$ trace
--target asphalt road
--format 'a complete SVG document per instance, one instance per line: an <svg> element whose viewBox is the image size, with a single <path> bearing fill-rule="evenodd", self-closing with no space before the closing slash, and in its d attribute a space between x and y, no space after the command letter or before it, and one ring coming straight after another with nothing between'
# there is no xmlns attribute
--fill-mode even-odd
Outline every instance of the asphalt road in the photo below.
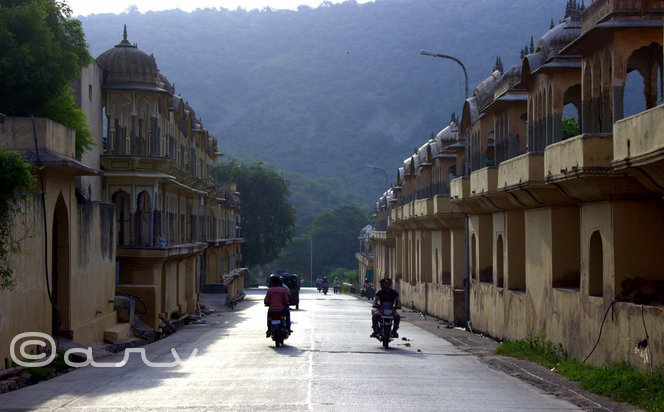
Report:
<svg viewBox="0 0 664 412"><path fill-rule="evenodd" d="M576 406L490 367L468 352L459 349L447 341L409 323L407 313L400 329L401 338L385 350L376 339L370 339L370 306L368 301L345 295L323 294L311 289L301 290L300 310L292 310L293 334L279 349L265 335L266 324L262 290L247 290L247 298L236 307L236 311L214 314L208 317L209 324L187 326L171 336L144 347L147 359L154 363L173 362L172 347L184 362L178 367L147 367L138 353L132 353L127 364L121 367L84 367L51 380L0 396L0 409L61 410L175 410L363 411L481 410L502 411L527 410L579 410ZM123 356L115 355L102 362L119 362ZM194 348L199 351L194 358L188 359Z"/></svg>

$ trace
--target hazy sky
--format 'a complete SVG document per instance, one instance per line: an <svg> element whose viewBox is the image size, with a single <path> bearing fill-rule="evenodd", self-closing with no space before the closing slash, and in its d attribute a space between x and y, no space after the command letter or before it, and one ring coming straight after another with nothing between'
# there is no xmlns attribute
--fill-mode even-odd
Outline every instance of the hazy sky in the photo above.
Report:
<svg viewBox="0 0 664 412"><path fill-rule="evenodd" d="M248 10L257 9L261 9L268 6L274 9L289 9L296 10L298 5L307 5L315 8L321 4L324 0L139 0L65 0L68 5L72 8L74 16L104 13L113 13L118 14L124 12L132 5L137 5L139 12L178 9L189 11L199 8L217 8L222 7L230 10L234 10L239 6ZM333 3L340 3L346 0L329 0ZM358 3L365 3L374 0L357 0Z"/></svg>

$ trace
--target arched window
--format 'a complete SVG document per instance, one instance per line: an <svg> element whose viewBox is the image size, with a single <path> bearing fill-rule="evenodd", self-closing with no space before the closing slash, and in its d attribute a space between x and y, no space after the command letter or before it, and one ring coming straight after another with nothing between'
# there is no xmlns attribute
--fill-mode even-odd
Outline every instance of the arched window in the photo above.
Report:
<svg viewBox="0 0 664 412"><path fill-rule="evenodd" d="M590 238L589 257L589 269L588 294L591 296L597 296L601 297L603 294L603 250L602 239L599 231L594 231Z"/></svg>
<svg viewBox="0 0 664 412"><path fill-rule="evenodd" d="M471 278L477 278L477 243L475 234L473 232L471 239L471 259L470 266L471 274Z"/></svg>
<svg viewBox="0 0 664 412"><path fill-rule="evenodd" d="M652 43L651 45L637 49L629 57L627 63L627 70L628 75L625 84L623 105L625 117L629 116L654 107L664 94L662 82L663 73L662 70L662 46L657 43Z"/></svg>
<svg viewBox="0 0 664 412"><path fill-rule="evenodd" d="M69 220L67 207L61 192L57 200L53 216L52 227L52 260L51 264L52 286L52 295L59 311L59 313L53 310L52 315L52 331L54 335L61 331L66 331L71 329L70 322L70 252L69 245L70 241L69 230Z"/></svg>
<svg viewBox="0 0 664 412"><path fill-rule="evenodd" d="M122 190L119 190L112 195L112 201L115 205L116 225L116 244L121 246L130 244L131 237L130 234L130 198L128 193Z"/></svg>
<svg viewBox="0 0 664 412"><path fill-rule="evenodd" d="M497 287L502 288L504 283L504 252L503 237L499 234L497 239L496 254L496 271Z"/></svg>
<svg viewBox="0 0 664 412"><path fill-rule="evenodd" d="M152 207L151 197L148 191L144 191L140 192L137 198L136 220L137 224L137 246L147 247L152 245L151 227Z"/></svg>
<svg viewBox="0 0 664 412"><path fill-rule="evenodd" d="M562 123L559 131L560 136L555 137L563 140L576 136L581 133L581 121L580 117L581 111L581 87L580 83L566 89L563 99L563 104Z"/></svg>

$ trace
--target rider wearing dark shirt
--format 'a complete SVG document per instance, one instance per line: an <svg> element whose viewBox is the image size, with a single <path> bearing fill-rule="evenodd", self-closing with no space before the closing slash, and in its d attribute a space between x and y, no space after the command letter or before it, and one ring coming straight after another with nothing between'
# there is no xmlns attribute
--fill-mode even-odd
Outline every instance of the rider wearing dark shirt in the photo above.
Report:
<svg viewBox="0 0 664 412"><path fill-rule="evenodd" d="M388 278L380 280L381 290L377 292L374 298L373 307L381 309L384 302L391 302L394 315L394 324L392 332L392 336L396 338L398 335L397 331L399 327L400 317L396 310L401 307L399 295L396 291L391 288L392 281ZM377 335L378 322L380 315L380 310L373 311L372 320L373 331L371 338Z"/></svg>

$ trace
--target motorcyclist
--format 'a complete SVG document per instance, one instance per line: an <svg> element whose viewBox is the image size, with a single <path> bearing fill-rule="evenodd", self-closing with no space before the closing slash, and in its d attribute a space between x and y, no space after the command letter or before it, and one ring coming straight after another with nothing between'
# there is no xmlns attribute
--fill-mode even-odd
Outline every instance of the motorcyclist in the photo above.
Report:
<svg viewBox="0 0 664 412"><path fill-rule="evenodd" d="M375 295L372 307L380 309L372 312L372 324L373 332L369 337L374 337L378 336L378 322L380 318L382 305L385 302L391 302L394 316L394 320L393 329L391 333L392 337L398 338L397 329L398 331L400 320L400 316L396 310L397 309L401 308L401 304L399 294L391 288L392 282L390 278L380 279L381 289Z"/></svg>
<svg viewBox="0 0 664 412"><path fill-rule="evenodd" d="M324 276L322 282L322 287L324 292L328 290L329 288L329 283L326 276Z"/></svg>
<svg viewBox="0 0 664 412"><path fill-rule="evenodd" d="M290 333L291 332L290 328L291 324L290 319L290 313L288 310L289 296L287 290L283 287L281 278L277 276L270 276L270 282L271 286L268 290L264 299L264 304L270 308L268 308L267 323L268 329L266 333L266 337L270 337L270 319L269 312L275 312L280 313L286 316L287 327Z"/></svg>
<svg viewBox="0 0 664 412"><path fill-rule="evenodd" d="M368 278L365 278L364 285L363 283L364 296L365 296L369 299L370 299L374 298L374 294L373 287L371 282L369 282Z"/></svg>
<svg viewBox="0 0 664 412"><path fill-rule="evenodd" d="M323 281L321 277L319 276L318 276L316 281L317 289L320 292L322 288L322 285Z"/></svg>
<svg viewBox="0 0 664 412"><path fill-rule="evenodd" d="M335 294L340 293L340 284L341 284L338 278L335 278L334 283L333 281L334 288L334 292Z"/></svg>

